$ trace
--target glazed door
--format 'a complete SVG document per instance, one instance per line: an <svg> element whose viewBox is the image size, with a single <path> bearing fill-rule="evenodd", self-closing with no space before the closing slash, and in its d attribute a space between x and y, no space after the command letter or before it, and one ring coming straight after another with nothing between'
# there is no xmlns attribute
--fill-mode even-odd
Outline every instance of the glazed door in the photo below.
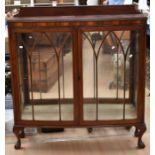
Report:
<svg viewBox="0 0 155 155"><path fill-rule="evenodd" d="M81 49L82 52L80 58L82 61L80 65L81 69L81 74L83 79L82 90L82 94L83 96L82 101L81 110L83 114L81 119L82 123L86 123L93 122L102 124L103 123L117 120L118 121L122 122L125 120L132 120L138 118L137 114L138 108L137 103L138 79L139 47L139 35L138 31L128 30L118 30L114 31L106 29L92 28L87 29L89 30L83 29L81 32L81 40L82 44Z"/></svg>
<svg viewBox="0 0 155 155"><path fill-rule="evenodd" d="M19 77L20 101L19 109L20 113L20 121L36 121L56 122L60 125L65 122L69 122L72 124L76 123L75 112L76 114L76 102L74 98L76 91L74 85L74 76L73 72L76 62L73 56L75 53L73 46L73 32L66 30L60 30L56 30L42 31L23 33L25 32L17 33L16 38L17 42L17 46L18 70Z"/></svg>

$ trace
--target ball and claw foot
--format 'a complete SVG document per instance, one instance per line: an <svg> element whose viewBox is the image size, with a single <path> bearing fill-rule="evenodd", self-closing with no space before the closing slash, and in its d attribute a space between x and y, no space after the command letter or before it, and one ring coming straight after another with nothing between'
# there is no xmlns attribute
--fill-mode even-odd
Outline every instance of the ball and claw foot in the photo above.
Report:
<svg viewBox="0 0 155 155"><path fill-rule="evenodd" d="M20 140L18 141L17 142L14 147L16 150L22 149L21 148L21 144Z"/></svg>
<svg viewBox="0 0 155 155"><path fill-rule="evenodd" d="M145 145L142 140L139 140L138 143L138 148L142 149L145 148Z"/></svg>

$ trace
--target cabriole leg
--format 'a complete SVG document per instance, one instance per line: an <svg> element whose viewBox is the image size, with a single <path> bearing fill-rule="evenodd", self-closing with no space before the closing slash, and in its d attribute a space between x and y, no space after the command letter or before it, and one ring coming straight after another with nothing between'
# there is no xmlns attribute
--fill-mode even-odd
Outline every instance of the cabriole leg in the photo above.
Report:
<svg viewBox="0 0 155 155"><path fill-rule="evenodd" d="M143 149L141 148L145 148L145 144L143 143L142 138L143 135L146 130L146 126L144 123L143 125L137 126L136 125L135 136L138 137L138 148Z"/></svg>
<svg viewBox="0 0 155 155"><path fill-rule="evenodd" d="M137 137L138 137L138 128L136 126L134 136Z"/></svg>
<svg viewBox="0 0 155 155"><path fill-rule="evenodd" d="M20 134L20 138L25 138L25 135L24 128L22 128Z"/></svg>
<svg viewBox="0 0 155 155"><path fill-rule="evenodd" d="M22 127L15 127L14 125L13 130L13 131L16 137L17 137L17 141L15 145L15 149L20 149L21 147L21 142L20 138L24 138L25 136L24 132L24 128Z"/></svg>

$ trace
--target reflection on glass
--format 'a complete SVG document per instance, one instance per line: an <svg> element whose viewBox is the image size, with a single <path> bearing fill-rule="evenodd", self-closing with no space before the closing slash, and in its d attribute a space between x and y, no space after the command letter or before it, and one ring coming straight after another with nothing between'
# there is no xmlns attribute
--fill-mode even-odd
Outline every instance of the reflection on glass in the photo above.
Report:
<svg viewBox="0 0 155 155"><path fill-rule="evenodd" d="M20 72L21 80L21 84L24 90L25 97L23 98L28 102L22 104L22 119L28 119L31 117L32 120L45 120L62 121L73 120L73 70L72 65L73 67L72 56L72 40L71 33L67 32L44 32L40 33L24 33L18 35L18 42L23 46L23 50L21 51L21 55L19 56L19 60L23 69L19 68ZM22 63L21 61L24 54L24 60Z"/></svg>
<svg viewBox="0 0 155 155"><path fill-rule="evenodd" d="M135 107L131 97L131 92L133 92L133 76L136 76L133 70L133 66L134 60L132 60L134 54L137 50L133 48L137 43L135 36L136 32L124 31L93 31L91 32L83 32L82 37L83 35L83 48L82 52L83 58L83 92L84 100L83 98L84 103L83 107L84 111L84 120L119 120L123 119L136 118L136 107Z"/></svg>

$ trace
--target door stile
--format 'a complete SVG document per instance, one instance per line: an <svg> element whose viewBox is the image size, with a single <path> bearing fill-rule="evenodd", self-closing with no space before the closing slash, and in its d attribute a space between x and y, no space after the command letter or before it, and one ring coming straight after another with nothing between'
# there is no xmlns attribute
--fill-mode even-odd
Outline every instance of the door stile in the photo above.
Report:
<svg viewBox="0 0 155 155"><path fill-rule="evenodd" d="M9 50L13 52L10 52L11 60L11 64L12 68L11 66L12 71L11 75L12 87L13 99L14 105L13 103L14 115L14 120L17 124L20 120L21 116L20 107L19 109L21 100L19 93L18 94L19 90L19 77L17 76L18 74L18 68L17 51L16 53L17 47L17 43L16 34L13 30L12 28L9 28L9 48L10 46ZM10 24L9 27L11 27L11 26Z"/></svg>
<svg viewBox="0 0 155 155"><path fill-rule="evenodd" d="M79 124L81 125L83 121L83 69L82 65L83 67L82 50L82 41L83 43L82 38L82 33L81 29L78 29L78 37L77 35L78 41L78 45L77 43L78 47L77 45L78 53L78 74L77 78L78 84L78 100L79 108L78 106L79 112Z"/></svg>
<svg viewBox="0 0 155 155"><path fill-rule="evenodd" d="M74 80L73 84L74 88L73 87L74 93L74 100L73 98L74 106L74 120L75 124L79 125L80 117L79 119L80 114L79 103L80 103L79 99L80 93L79 88L78 90L80 83L79 85L78 77L79 73L79 69L77 68L79 68L78 64L79 66L78 60L77 58L79 57L79 53L78 51L79 47L77 46L79 46L78 41L78 30L77 28L73 28L72 32L73 38L73 82Z"/></svg>
<svg viewBox="0 0 155 155"><path fill-rule="evenodd" d="M142 123L144 122L145 114L144 103L145 105L145 82L146 66L146 49L145 51L146 47L146 30L145 26L143 27L142 27L140 31L139 42L139 62L138 66L139 65L138 82L138 94L137 98L138 114L138 118Z"/></svg>

